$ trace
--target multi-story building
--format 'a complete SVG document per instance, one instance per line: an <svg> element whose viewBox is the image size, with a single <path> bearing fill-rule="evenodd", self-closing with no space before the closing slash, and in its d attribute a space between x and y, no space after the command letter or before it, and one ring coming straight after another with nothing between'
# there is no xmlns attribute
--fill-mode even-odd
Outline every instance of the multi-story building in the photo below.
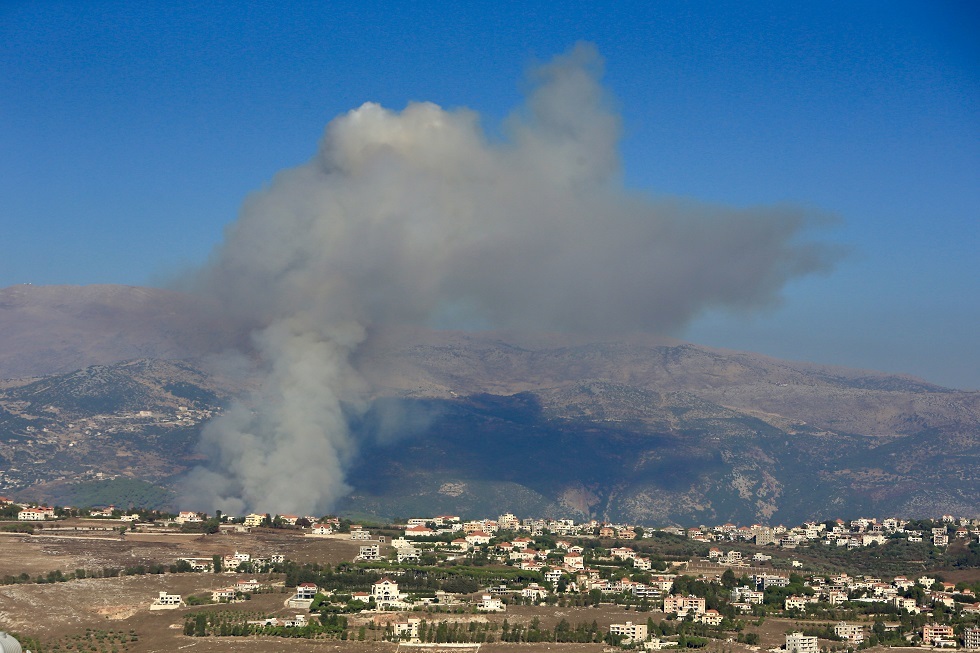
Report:
<svg viewBox="0 0 980 653"><path fill-rule="evenodd" d="M939 641L952 639L954 635L953 627L945 624L924 624L922 638L924 642L934 644Z"/></svg>
<svg viewBox="0 0 980 653"><path fill-rule="evenodd" d="M664 611L666 614L675 613L682 618L686 617L690 613L697 615L704 613L706 606L705 599L693 596L667 596L664 600Z"/></svg>
<svg viewBox="0 0 980 653"><path fill-rule="evenodd" d="M980 628L973 627L975 628L969 628L964 631L964 647L968 649L980 649Z"/></svg>
<svg viewBox="0 0 980 653"><path fill-rule="evenodd" d="M614 635L619 635L623 636L622 643L627 644L635 642L641 642L647 639L648 632L646 624L635 624L632 622L628 621L624 624L611 624L609 632Z"/></svg>
<svg viewBox="0 0 980 653"><path fill-rule="evenodd" d="M864 634L863 627L859 624L849 624L843 621L841 621L835 625L834 630L835 634L845 640L852 643L861 643L864 639Z"/></svg>
<svg viewBox="0 0 980 653"><path fill-rule="evenodd" d="M806 636L799 632L786 634L786 640L785 647L787 653L818 653L818 638L815 636Z"/></svg>

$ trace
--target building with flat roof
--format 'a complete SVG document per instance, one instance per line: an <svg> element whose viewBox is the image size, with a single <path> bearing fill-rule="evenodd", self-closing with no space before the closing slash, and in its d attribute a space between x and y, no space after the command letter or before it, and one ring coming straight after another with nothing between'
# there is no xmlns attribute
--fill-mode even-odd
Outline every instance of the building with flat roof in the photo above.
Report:
<svg viewBox="0 0 980 653"><path fill-rule="evenodd" d="M819 653L818 640L817 636L808 636L804 635L800 632L790 633L786 635L786 653Z"/></svg>

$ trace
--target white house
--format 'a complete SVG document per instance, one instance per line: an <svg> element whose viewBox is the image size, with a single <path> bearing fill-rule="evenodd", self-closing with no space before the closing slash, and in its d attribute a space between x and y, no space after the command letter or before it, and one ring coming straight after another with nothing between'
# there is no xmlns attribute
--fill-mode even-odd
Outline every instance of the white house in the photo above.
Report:
<svg viewBox="0 0 980 653"><path fill-rule="evenodd" d="M218 589L212 590L211 595L211 601L214 603L231 602L235 597L236 590L232 587L227 587Z"/></svg>
<svg viewBox="0 0 980 653"><path fill-rule="evenodd" d="M150 610L176 609L180 607L182 603L181 595L175 594L170 594L164 591L160 591L157 599L156 599L151 603Z"/></svg>
<svg viewBox="0 0 980 653"><path fill-rule="evenodd" d="M492 596L488 594L484 594L476 605L476 610L482 612L502 612L506 610L506 607L500 598Z"/></svg>

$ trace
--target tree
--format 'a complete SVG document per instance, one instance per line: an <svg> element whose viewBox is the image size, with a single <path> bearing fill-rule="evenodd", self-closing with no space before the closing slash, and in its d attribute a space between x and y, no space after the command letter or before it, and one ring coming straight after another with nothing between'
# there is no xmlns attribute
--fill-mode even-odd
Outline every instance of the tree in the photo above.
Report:
<svg viewBox="0 0 980 653"><path fill-rule="evenodd" d="M733 569L728 568L722 575L721 580L722 585L727 588L734 588L737 584L737 578L732 570Z"/></svg>
<svg viewBox="0 0 980 653"><path fill-rule="evenodd" d="M221 573L222 569L222 559L220 555L216 554L212 558L212 567L214 573Z"/></svg>

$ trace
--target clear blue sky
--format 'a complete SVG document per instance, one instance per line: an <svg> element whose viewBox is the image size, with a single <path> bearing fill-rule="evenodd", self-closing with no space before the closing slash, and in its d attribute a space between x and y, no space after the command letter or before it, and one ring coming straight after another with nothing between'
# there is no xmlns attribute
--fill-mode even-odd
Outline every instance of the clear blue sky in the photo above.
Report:
<svg viewBox="0 0 980 653"><path fill-rule="evenodd" d="M328 120L369 100L397 110L413 99L479 111L489 132L521 101L527 67L567 50L579 39L594 42L606 60L606 80L624 118L623 163L627 185L653 195L681 195L736 206L790 202L826 211L840 220L821 237L848 247L851 253L831 274L792 283L780 308L756 315L707 315L679 336L705 344L758 351L788 358L910 373L947 385L980 389L980 26L980 5L974 2L577 2L481 3L255 3L11 2L0 6L0 284L154 283L205 258L249 191L262 187L276 171L309 159Z"/></svg>

